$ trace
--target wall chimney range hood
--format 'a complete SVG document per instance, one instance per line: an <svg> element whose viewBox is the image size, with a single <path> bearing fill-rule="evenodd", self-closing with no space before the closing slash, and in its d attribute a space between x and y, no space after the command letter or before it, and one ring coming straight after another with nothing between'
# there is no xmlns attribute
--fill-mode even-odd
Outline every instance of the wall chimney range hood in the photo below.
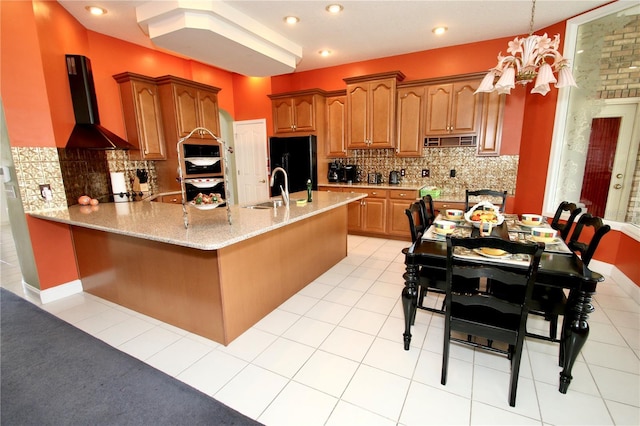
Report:
<svg viewBox="0 0 640 426"><path fill-rule="evenodd" d="M131 144L100 125L97 102L90 61L87 57L79 55L66 55L66 61L70 88L76 123L65 148L78 148L99 150L120 149L136 149Z"/></svg>

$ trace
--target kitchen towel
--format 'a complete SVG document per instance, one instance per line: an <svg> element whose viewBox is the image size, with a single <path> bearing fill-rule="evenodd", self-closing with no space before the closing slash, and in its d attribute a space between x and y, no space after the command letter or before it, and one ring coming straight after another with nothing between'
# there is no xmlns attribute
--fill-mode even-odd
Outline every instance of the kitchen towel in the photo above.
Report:
<svg viewBox="0 0 640 426"><path fill-rule="evenodd" d="M114 202L127 202L127 194L126 196L127 190L125 180L124 172L111 172L110 174L111 180L112 192L114 196Z"/></svg>

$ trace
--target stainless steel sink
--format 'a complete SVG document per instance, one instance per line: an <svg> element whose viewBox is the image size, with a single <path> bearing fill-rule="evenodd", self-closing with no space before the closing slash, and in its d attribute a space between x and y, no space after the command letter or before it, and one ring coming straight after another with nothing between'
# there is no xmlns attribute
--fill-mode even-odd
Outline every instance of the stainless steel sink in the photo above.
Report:
<svg viewBox="0 0 640 426"><path fill-rule="evenodd" d="M257 204L244 206L244 208L255 209L270 209L280 207L284 204L283 203L281 199L273 199L275 200L271 200L260 203Z"/></svg>

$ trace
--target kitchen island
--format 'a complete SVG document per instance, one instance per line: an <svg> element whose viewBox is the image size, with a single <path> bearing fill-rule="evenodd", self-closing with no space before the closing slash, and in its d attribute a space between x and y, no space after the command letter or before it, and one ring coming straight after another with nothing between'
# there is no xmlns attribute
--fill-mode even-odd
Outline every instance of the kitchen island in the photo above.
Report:
<svg viewBox="0 0 640 426"><path fill-rule="evenodd" d="M231 224L227 221L226 207L203 211L189 206L189 228L184 227L182 206L165 203L143 202L107 203L96 206L71 206L66 209L30 213L32 217L69 224L71 230L79 274L84 291L133 310L226 345L347 255L347 205L366 196L366 194L313 192L313 202L296 206L295 199L306 198L306 193L291 193L291 207L260 209L230 206Z"/></svg>

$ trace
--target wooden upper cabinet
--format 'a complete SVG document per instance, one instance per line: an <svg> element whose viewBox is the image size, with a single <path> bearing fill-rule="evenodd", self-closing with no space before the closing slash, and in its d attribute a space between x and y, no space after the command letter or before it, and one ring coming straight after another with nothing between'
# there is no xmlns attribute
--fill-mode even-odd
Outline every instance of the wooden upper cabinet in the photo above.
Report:
<svg viewBox="0 0 640 426"><path fill-rule="evenodd" d="M313 89L308 91L293 92L274 95L268 95L272 101L272 111L275 134L316 132L318 124L318 108L324 108L324 91Z"/></svg>
<svg viewBox="0 0 640 426"><path fill-rule="evenodd" d="M327 158L346 157L347 153L346 148L346 94L326 97L326 120L327 126L326 130L327 148Z"/></svg>
<svg viewBox="0 0 640 426"><path fill-rule="evenodd" d="M478 134L477 151L477 156L499 156L502 134L503 118L505 102L505 95L501 95L496 92L482 93L482 113L480 127Z"/></svg>
<svg viewBox="0 0 640 426"><path fill-rule="evenodd" d="M164 76L156 79L160 92L167 139L171 136L172 143L176 143L181 138L186 136L197 127L204 127L217 136L220 135L219 112L217 98L218 88L171 76ZM207 132L197 132L191 136L195 139L213 139Z"/></svg>
<svg viewBox="0 0 640 426"><path fill-rule="evenodd" d="M346 106L347 112L347 145L348 149L363 148L391 148L395 146L396 91L397 82L405 78L400 71L395 72L343 79L347 84Z"/></svg>
<svg viewBox="0 0 640 426"><path fill-rule="evenodd" d="M153 78L126 72L112 76L119 84L125 126L129 143L138 147L139 151L131 152L132 158L139 158L143 160L159 160L166 159L166 145L164 135L160 102L158 88Z"/></svg>
<svg viewBox="0 0 640 426"><path fill-rule="evenodd" d="M425 86L418 86L416 87L404 87L398 88L397 103L397 123L396 152L397 156L404 157L418 157L422 156L424 141L424 113L426 101L425 90Z"/></svg>
<svg viewBox="0 0 640 426"><path fill-rule="evenodd" d="M480 97L473 95L481 80L470 80L444 84L433 85L428 87L425 126L425 136L456 135L472 135L478 131L480 118Z"/></svg>

